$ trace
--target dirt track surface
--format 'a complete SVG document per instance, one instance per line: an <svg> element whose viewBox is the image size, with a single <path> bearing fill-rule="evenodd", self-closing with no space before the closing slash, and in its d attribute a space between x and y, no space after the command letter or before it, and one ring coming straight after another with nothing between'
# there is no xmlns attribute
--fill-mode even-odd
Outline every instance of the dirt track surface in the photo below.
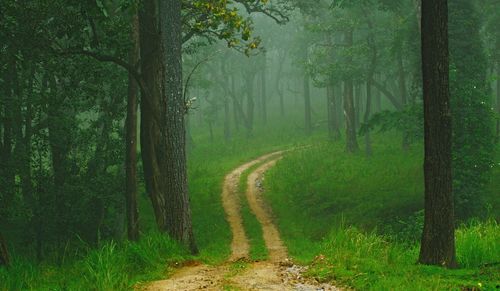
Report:
<svg viewBox="0 0 500 291"><path fill-rule="evenodd" d="M210 266L199 264L183 267L177 270L170 279L154 282L142 289L151 291L162 290L188 291L201 290L274 290L278 291L291 290L305 291L320 290L341 290L333 286L326 284L319 284L313 280L309 280L302 277L305 268L295 265L288 259L287 250L272 219L270 210L265 204L261 197L262 191L262 182L266 171L273 166L282 156L283 152L275 152L261 157L238 167L225 177L222 195L222 201L233 236L231 247L231 255L227 263L219 266ZM269 260L261 262L252 262L245 264L245 268L237 272L231 271L231 263L248 261L250 245L246 236L240 211L239 183L242 173L258 163L263 163L248 176L246 198L252 211L262 226L264 240L269 253Z"/></svg>

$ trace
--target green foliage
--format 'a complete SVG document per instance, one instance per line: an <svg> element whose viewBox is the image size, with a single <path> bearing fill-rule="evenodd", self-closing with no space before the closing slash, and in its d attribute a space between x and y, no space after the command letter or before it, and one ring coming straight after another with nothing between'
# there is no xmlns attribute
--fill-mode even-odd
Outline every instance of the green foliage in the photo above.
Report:
<svg viewBox="0 0 500 291"><path fill-rule="evenodd" d="M462 0L450 2L450 26L449 24L451 65L450 74L451 103L453 119L453 158L454 188L456 215L461 219L466 219L484 213L484 190L490 178L494 146L493 129L493 114L491 108L490 94L486 80L487 61L484 52L484 48L480 36L480 22L474 7L470 1Z"/></svg>
<svg viewBox="0 0 500 291"><path fill-rule="evenodd" d="M367 123L363 123L359 131L359 135L364 135L368 132L373 131L378 128L378 132L382 133L394 130L405 133L415 141L421 141L423 138L423 115L422 104L408 105L401 111L391 111L387 110L374 114Z"/></svg>

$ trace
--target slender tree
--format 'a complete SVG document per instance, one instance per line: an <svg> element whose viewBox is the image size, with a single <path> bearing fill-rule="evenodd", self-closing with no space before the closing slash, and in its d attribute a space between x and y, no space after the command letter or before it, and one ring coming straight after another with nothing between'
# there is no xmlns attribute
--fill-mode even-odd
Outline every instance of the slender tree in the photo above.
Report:
<svg viewBox="0 0 500 291"><path fill-rule="evenodd" d="M126 192L125 190L126 200L127 228L128 239L134 241L139 239L139 231L137 197L137 179L136 175L137 157L137 96L139 92L137 83L133 76L129 73L129 82L127 106L126 129L126 137L125 141L126 145L126 159L125 163L126 177ZM140 56L139 47L139 21L137 13L133 16L131 33L132 47L130 51L129 62L135 66L139 61Z"/></svg>
<svg viewBox="0 0 500 291"><path fill-rule="evenodd" d="M355 113L354 102L353 89L354 91L353 76L348 76L344 82L344 106L346 130L346 148L347 152L353 153L359 151L359 146L357 141L356 128L356 118ZM353 47L353 30L349 29L345 34L345 42L347 47ZM347 62L352 64L352 56L349 56Z"/></svg>
<svg viewBox="0 0 500 291"><path fill-rule="evenodd" d="M452 123L450 103L449 76L448 27L448 9L447 0L422 0L422 61L424 101L425 157L424 165L425 175L425 214L419 261L421 264L438 265L451 268L456 266L455 251L453 194L452 193Z"/></svg>

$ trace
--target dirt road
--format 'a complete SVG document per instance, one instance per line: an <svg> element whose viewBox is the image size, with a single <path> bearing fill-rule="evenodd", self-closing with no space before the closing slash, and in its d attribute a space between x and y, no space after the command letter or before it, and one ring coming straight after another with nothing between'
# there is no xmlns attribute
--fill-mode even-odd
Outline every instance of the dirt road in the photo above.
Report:
<svg viewBox="0 0 500 291"><path fill-rule="evenodd" d="M145 290L153 291L160 290L256 290L274 290L278 291L291 290L307 291L311 290L341 290L333 286L325 284L321 284L302 278L303 267L292 264L288 258L287 251L276 226L273 222L270 210L265 204L261 197L264 174L270 168L281 158L283 152L275 152L261 157L238 167L225 177L222 194L222 201L233 236L231 247L231 255L227 263L219 266L193 265L180 268L170 279L154 282L146 287ZM269 255L269 260L262 262L250 262L240 264L245 267L236 272L230 267L238 262L248 262L250 245L244 229L240 210L239 183L242 173L257 164L262 164L248 176L246 198L251 209L262 226L263 236Z"/></svg>

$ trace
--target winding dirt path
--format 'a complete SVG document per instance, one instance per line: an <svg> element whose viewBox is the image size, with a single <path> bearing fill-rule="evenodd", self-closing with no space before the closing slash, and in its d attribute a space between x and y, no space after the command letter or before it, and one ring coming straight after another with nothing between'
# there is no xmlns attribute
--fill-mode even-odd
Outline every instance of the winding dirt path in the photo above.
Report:
<svg viewBox="0 0 500 291"><path fill-rule="evenodd" d="M231 247L231 255L227 263L219 266L211 266L200 264L195 264L180 268L170 279L155 282L142 289L147 291L166 290L185 291L206 290L274 290L278 291L293 290L303 291L322 290L341 290L333 286L304 279L301 274L306 270L299 266L294 265L289 261L286 248L280 237L278 229L273 222L270 210L265 204L261 197L262 191L262 182L266 171L273 166L282 156L282 151L265 155L250 162L244 164L234 170L225 177L222 195L222 201L233 236ZM261 262L251 262L241 271L235 273L231 268L231 264L238 261L246 262L249 257L250 242L246 236L240 211L239 184L242 173L258 163L264 163L250 174L247 181L248 185L246 195L250 208L262 226L263 236L269 255L269 260Z"/></svg>

